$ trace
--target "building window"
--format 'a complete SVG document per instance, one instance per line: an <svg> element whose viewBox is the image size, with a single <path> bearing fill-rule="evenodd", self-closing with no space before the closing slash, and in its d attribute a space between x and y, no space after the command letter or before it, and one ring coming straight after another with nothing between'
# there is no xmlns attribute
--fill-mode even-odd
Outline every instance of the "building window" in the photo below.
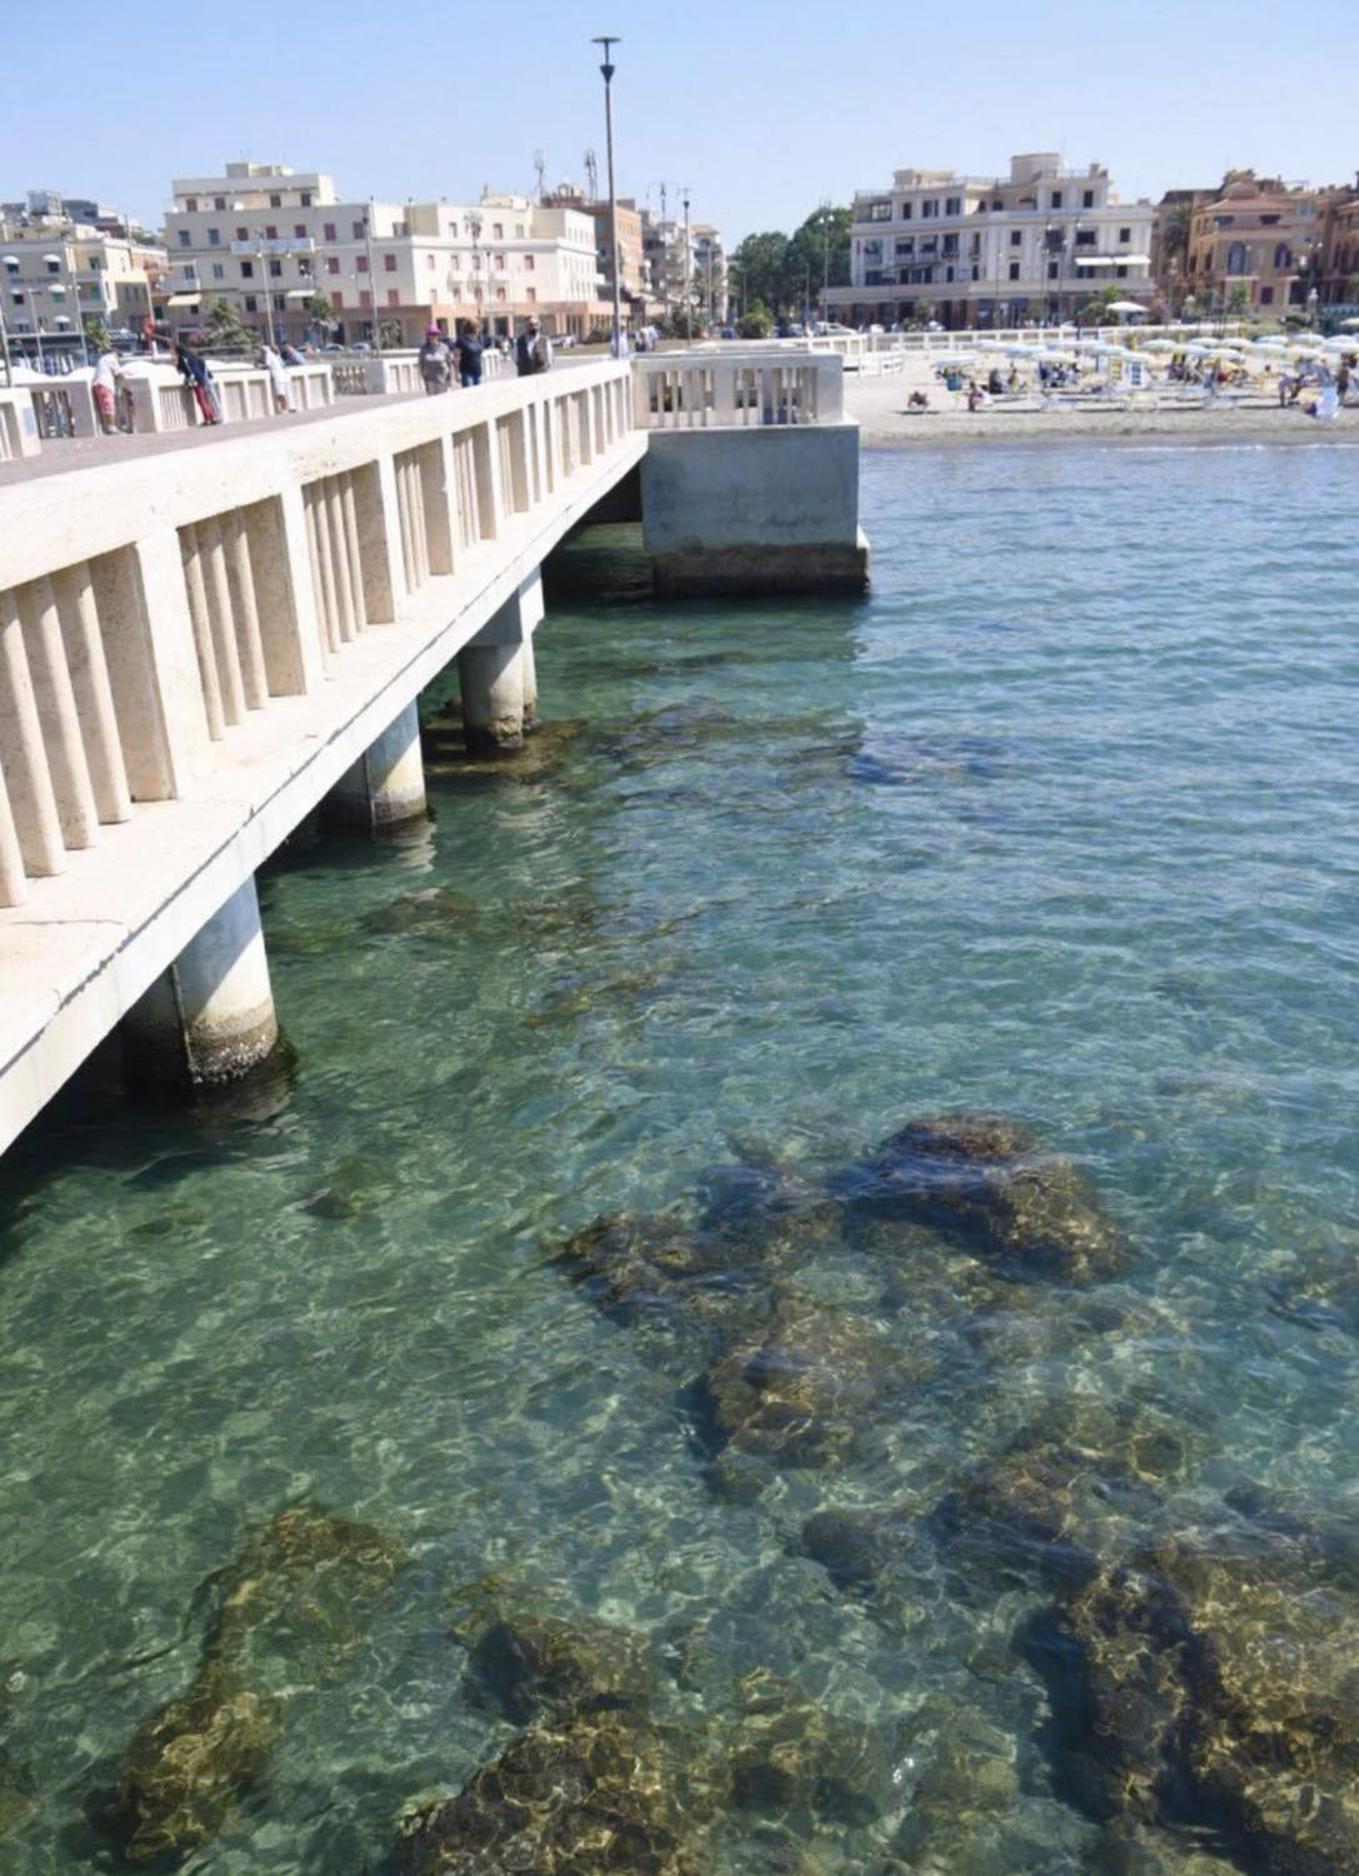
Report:
<svg viewBox="0 0 1359 1876"><path fill-rule="evenodd" d="M898 239L895 244L895 254L898 259L914 258L915 243L912 237Z"/></svg>
<svg viewBox="0 0 1359 1876"><path fill-rule="evenodd" d="M492 230L492 235L494 239L499 240L503 239L503 224L499 223L494 223Z"/></svg>
<svg viewBox="0 0 1359 1876"><path fill-rule="evenodd" d="M892 213L892 205L889 199L869 202L865 219L871 222L887 221L891 219Z"/></svg>
<svg viewBox="0 0 1359 1876"><path fill-rule="evenodd" d="M338 257L334 256L328 256L325 263L327 273L333 275L338 275L340 268L340 263Z"/></svg>
<svg viewBox="0 0 1359 1876"><path fill-rule="evenodd" d="M1095 207L1095 191L1088 189L1083 192L1082 203L1083 207L1088 209Z"/></svg>
<svg viewBox="0 0 1359 1876"><path fill-rule="evenodd" d="M283 268L281 260L275 259L270 259L268 263L268 271L271 278L282 278Z"/></svg>
<svg viewBox="0 0 1359 1876"><path fill-rule="evenodd" d="M901 218L906 221L912 220L913 206L909 201L902 204Z"/></svg>
<svg viewBox="0 0 1359 1876"><path fill-rule="evenodd" d="M342 290L336 289L328 296L333 306L337 309L341 309L344 303Z"/></svg>
<svg viewBox="0 0 1359 1876"><path fill-rule="evenodd" d="M218 262L214 262L211 267L212 279L219 281L224 279L224 267L222 263Z"/></svg>
<svg viewBox="0 0 1359 1876"><path fill-rule="evenodd" d="M352 238L356 240L364 238L366 230L366 225L363 220L355 221L351 224L352 232Z"/></svg>
<svg viewBox="0 0 1359 1876"><path fill-rule="evenodd" d="M945 208L945 214L948 216L958 216L961 212L961 198L954 197L946 199Z"/></svg>
<svg viewBox="0 0 1359 1876"><path fill-rule="evenodd" d="M1021 246L1022 242L1022 231L1015 230L1010 232L1009 241L1009 245L1013 248Z"/></svg>
<svg viewBox="0 0 1359 1876"><path fill-rule="evenodd" d="M282 199L281 195L275 194L271 194L269 201L269 206L274 209L282 207Z"/></svg>
<svg viewBox="0 0 1359 1876"><path fill-rule="evenodd" d="M363 274L369 272L368 259L367 255L361 255L356 258L356 272Z"/></svg>
<svg viewBox="0 0 1359 1876"><path fill-rule="evenodd" d="M312 192L306 191L302 191L299 198L300 206L309 208L312 204Z"/></svg>
<svg viewBox="0 0 1359 1876"><path fill-rule="evenodd" d="M1230 275L1240 276L1246 274L1247 262L1247 254L1245 245L1238 241L1232 243L1227 252L1226 263L1226 272Z"/></svg>
<svg viewBox="0 0 1359 1876"><path fill-rule="evenodd" d="M244 298L244 307L247 312L252 313L257 312L257 300L255 295L246 295Z"/></svg>
<svg viewBox="0 0 1359 1876"><path fill-rule="evenodd" d="M327 241L333 242L337 239L336 224L332 222L327 222L323 224L323 238Z"/></svg>
<svg viewBox="0 0 1359 1876"><path fill-rule="evenodd" d="M503 271L506 266L506 256L502 253L498 253L495 257L495 265L497 269Z"/></svg>
<svg viewBox="0 0 1359 1876"><path fill-rule="evenodd" d="M1280 243L1276 248L1274 254L1274 266L1277 271L1286 271L1292 267L1292 256L1288 245Z"/></svg>
<svg viewBox="0 0 1359 1876"><path fill-rule="evenodd" d="M266 225L264 232L266 238L272 241L278 238L277 225Z"/></svg>
<svg viewBox="0 0 1359 1876"><path fill-rule="evenodd" d="M359 294L359 299L360 307L364 309L370 308L372 303L371 294L367 289L362 289Z"/></svg>
<svg viewBox="0 0 1359 1876"><path fill-rule="evenodd" d="M528 254L523 257L523 266L525 271L535 271L535 258L532 254Z"/></svg>
<svg viewBox="0 0 1359 1876"><path fill-rule="evenodd" d="M239 226L235 230L235 240L242 242L248 241L249 236L249 231L247 227Z"/></svg>
<svg viewBox="0 0 1359 1876"><path fill-rule="evenodd" d="M1051 193L1050 204L1051 208L1055 210L1061 209L1063 205L1063 191L1054 189Z"/></svg>
<svg viewBox="0 0 1359 1876"><path fill-rule="evenodd" d="M1131 229L1126 227L1119 230L1119 243L1125 245L1129 243L1131 239Z"/></svg>
<svg viewBox="0 0 1359 1876"><path fill-rule="evenodd" d="M923 218L933 218L938 216L938 199L928 199L921 202L921 214Z"/></svg>
<svg viewBox="0 0 1359 1876"><path fill-rule="evenodd" d="M1268 286L1262 286L1260 293L1260 300L1262 305L1271 305L1274 301L1274 287Z"/></svg>
<svg viewBox="0 0 1359 1876"><path fill-rule="evenodd" d="M242 261L240 264L240 273L242 279L250 279L254 278L253 262L249 261Z"/></svg>
<svg viewBox="0 0 1359 1876"><path fill-rule="evenodd" d="M506 290L502 285L496 288L495 295L497 302L505 302L507 297Z"/></svg>
<svg viewBox="0 0 1359 1876"><path fill-rule="evenodd" d="M208 246L215 247L220 246L220 230L216 228L208 228L207 233Z"/></svg>
<svg viewBox="0 0 1359 1876"><path fill-rule="evenodd" d="M1075 245L1079 247L1094 248L1097 242L1097 232L1092 230L1078 230L1075 237Z"/></svg>
<svg viewBox="0 0 1359 1876"><path fill-rule="evenodd" d="M1128 277L1128 270L1127 266L1123 264L1119 264L1115 269L1116 277L1123 279Z"/></svg>
<svg viewBox="0 0 1359 1876"><path fill-rule="evenodd" d="M300 278L311 279L313 272L312 260L309 256L298 257L298 270Z"/></svg>
<svg viewBox="0 0 1359 1876"><path fill-rule="evenodd" d="M526 289L525 298L528 303L536 303L536 288L531 287Z"/></svg>
<svg viewBox="0 0 1359 1876"><path fill-rule="evenodd" d="M393 253L389 252L384 254L383 259L384 270L389 273L397 270L397 256Z"/></svg>
<svg viewBox="0 0 1359 1876"><path fill-rule="evenodd" d="M179 246L186 248L190 245L190 232L186 229L181 229L177 231Z"/></svg>
<svg viewBox="0 0 1359 1876"><path fill-rule="evenodd" d="M1009 263L1009 279L1013 281L1018 281L1021 276L1020 264L1016 262Z"/></svg>
<svg viewBox="0 0 1359 1876"><path fill-rule="evenodd" d="M399 289L391 288L387 290L387 302L390 307L396 307L400 305L400 293Z"/></svg>
<svg viewBox="0 0 1359 1876"><path fill-rule="evenodd" d="M296 239L306 239L307 231L305 224L294 224L294 235Z"/></svg>
<svg viewBox="0 0 1359 1876"><path fill-rule="evenodd" d="M516 238L523 239L525 232L524 224L515 224L514 230Z"/></svg>
<svg viewBox="0 0 1359 1876"><path fill-rule="evenodd" d="M185 201L186 211L190 213L197 213L198 209L198 199L194 197L187 197Z"/></svg>
<svg viewBox="0 0 1359 1876"><path fill-rule="evenodd" d="M1047 278L1050 280L1056 280L1059 276L1059 263L1054 261L1049 261L1047 265Z"/></svg>
<svg viewBox="0 0 1359 1876"><path fill-rule="evenodd" d="M426 255L426 265L427 271L434 271L436 267L436 256L431 252Z"/></svg>

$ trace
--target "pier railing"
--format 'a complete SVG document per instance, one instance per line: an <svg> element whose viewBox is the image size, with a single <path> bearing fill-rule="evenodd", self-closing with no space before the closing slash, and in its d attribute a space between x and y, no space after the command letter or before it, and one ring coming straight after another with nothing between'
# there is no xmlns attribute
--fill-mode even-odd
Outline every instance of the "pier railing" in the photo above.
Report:
<svg viewBox="0 0 1359 1876"><path fill-rule="evenodd" d="M436 600L430 626L443 632L459 608L457 581L564 518L609 462L623 459L635 425L631 377L626 365L607 362L485 387L476 395L413 400L350 411L332 422L221 440L213 449L148 457L132 476L117 462L0 489L0 906L19 906L137 816L137 805L190 798L213 773L240 763L245 777L266 757L290 760L299 725L285 705L374 671L361 646ZM100 899L85 917L116 920L117 906Z"/></svg>
<svg viewBox="0 0 1359 1876"><path fill-rule="evenodd" d="M637 424L646 429L739 428L835 423L843 420L843 360L837 352L813 354L804 346L795 350L729 351L724 349L648 355L634 361Z"/></svg>

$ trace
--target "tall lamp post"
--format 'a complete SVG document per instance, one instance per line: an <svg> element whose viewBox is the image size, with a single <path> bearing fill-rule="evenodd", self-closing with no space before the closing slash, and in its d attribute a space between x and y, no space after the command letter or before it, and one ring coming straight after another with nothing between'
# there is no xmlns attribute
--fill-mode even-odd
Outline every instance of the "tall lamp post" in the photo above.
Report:
<svg viewBox="0 0 1359 1876"><path fill-rule="evenodd" d="M612 268L612 355L616 358L622 355L620 259L615 178L611 82L615 71L611 58L611 45L622 42L617 35L599 35L591 42L602 46L603 54L600 70L604 80L606 121L606 140Z"/></svg>
<svg viewBox="0 0 1359 1876"><path fill-rule="evenodd" d="M692 252L690 238L690 193L688 185L684 185L682 199L684 214L684 243L683 266L686 337L686 342L692 345L692 299L691 276Z"/></svg>

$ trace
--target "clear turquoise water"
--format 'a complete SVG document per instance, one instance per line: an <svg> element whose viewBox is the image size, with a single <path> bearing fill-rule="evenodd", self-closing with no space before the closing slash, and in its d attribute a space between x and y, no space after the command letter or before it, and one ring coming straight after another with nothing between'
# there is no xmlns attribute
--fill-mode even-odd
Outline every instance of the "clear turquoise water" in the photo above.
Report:
<svg viewBox="0 0 1359 1876"><path fill-rule="evenodd" d="M894 1742L899 1805L866 1829L821 1828L817 1869L871 1869L949 1731L993 1728L1020 1781L1005 1817L969 1832L944 1867L1024 1875L1080 1869L1093 1831L1051 1793L1034 1739L1043 1696L1024 1669L976 1670L1021 1612L1015 1597L970 1606L925 1569L904 1635L834 1593L791 1538L820 1503L929 1505L962 1469L1055 1401L1135 1401L1186 1429L1194 1460L1173 1493L1190 1518L1243 1478L1317 1494L1334 1506L1359 1490L1359 1315L1309 1288L1358 1249L1354 976L1359 947L1354 520L1359 451L1070 448L866 455L863 496L876 582L866 604L604 605L554 613L538 644L544 714L583 728L538 778L435 776L429 835L394 849L327 839L281 859L261 884L278 1007L296 1055L294 1076L249 1114L139 1111L94 1091L48 1118L10 1161L0 1247L0 1743L29 1807L0 1848L4 1873L89 1869L81 1808L136 1725L193 1672L193 1593L280 1504L309 1500L390 1530L416 1560L334 1681L297 1691L268 1783L191 1864L215 1875L375 1868L406 1798L457 1784L509 1735L464 1701L448 1613L458 1588L493 1571L655 1636L706 1634L711 1664L692 1724L719 1724L729 1682L764 1665ZM786 1472L748 1505L715 1497L686 1423L681 1371L567 1284L547 1256L565 1231L610 1208L691 1210L715 1168L767 1157L818 1180L909 1119L953 1107L1011 1112L1076 1159L1143 1250L1116 1334L1023 1336L999 1358L962 1332L965 1305L883 1288L845 1251L805 1279L894 1338L929 1332L940 1360L867 1460L836 1473ZM440 888L474 902L456 918L413 896Z"/></svg>

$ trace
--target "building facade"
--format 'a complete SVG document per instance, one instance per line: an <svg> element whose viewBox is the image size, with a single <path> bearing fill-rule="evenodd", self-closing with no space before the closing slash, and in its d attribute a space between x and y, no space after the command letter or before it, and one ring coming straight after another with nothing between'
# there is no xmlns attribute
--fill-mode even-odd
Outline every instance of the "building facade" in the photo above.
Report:
<svg viewBox="0 0 1359 1876"><path fill-rule="evenodd" d="M6 331L26 350L35 350L45 341L78 351L82 335L97 325L112 337L142 337L167 264L164 248L131 236L108 234L65 215L25 213L22 219L0 221L0 287Z"/></svg>
<svg viewBox="0 0 1359 1876"><path fill-rule="evenodd" d="M1319 286L1321 305L1359 315L1359 178L1355 185L1332 191L1326 204L1323 235L1323 262Z"/></svg>
<svg viewBox="0 0 1359 1876"><path fill-rule="evenodd" d="M1260 178L1250 169L1229 171L1219 187L1196 202L1191 216L1180 309L1203 313L1252 311L1281 316L1290 308L1307 310L1312 293L1319 297L1323 272L1327 205L1335 192L1288 184L1278 178Z"/></svg>
<svg viewBox="0 0 1359 1876"><path fill-rule="evenodd" d="M855 194L851 233L851 284L825 293L828 316L856 324L937 322L957 329L1075 318L1103 288L1114 288L1118 297L1147 304L1153 294L1150 253L1154 209L1149 201L1121 204L1105 168L1067 169L1057 154L1043 152L1013 156L1007 178L972 178L941 170L897 170L891 188Z"/></svg>
<svg viewBox="0 0 1359 1876"><path fill-rule="evenodd" d="M480 203L341 201L329 174L243 162L227 164L221 177L175 179L165 238L174 281L166 312L176 331L200 326L220 300L250 329L297 341L331 336L349 342L380 337L388 344L415 345L431 323L451 333L458 318L475 317L492 333L510 333L518 321L535 313L550 332L584 334L601 314L594 222L572 209L543 208L523 196L486 191Z"/></svg>
<svg viewBox="0 0 1359 1876"><path fill-rule="evenodd" d="M645 248L643 216L634 198L619 198L616 203L619 255L619 284L624 326L635 329L647 323L653 310L650 265ZM605 325L612 323L613 251L612 216L608 200L589 199L581 189L567 183L544 198L542 207L568 209L592 218L601 296L607 306Z"/></svg>

